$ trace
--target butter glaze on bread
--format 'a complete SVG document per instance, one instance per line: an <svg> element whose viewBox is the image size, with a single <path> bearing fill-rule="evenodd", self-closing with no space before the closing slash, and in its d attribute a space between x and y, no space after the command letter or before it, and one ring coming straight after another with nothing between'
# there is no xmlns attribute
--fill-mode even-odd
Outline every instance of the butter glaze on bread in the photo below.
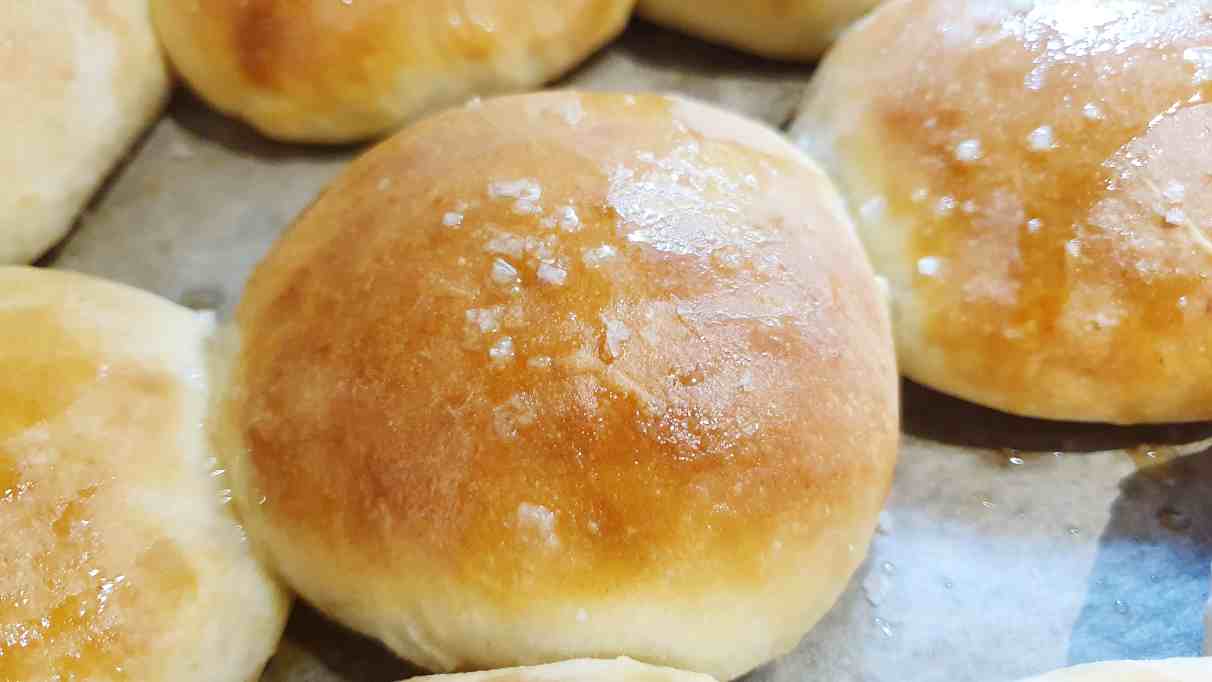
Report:
<svg viewBox="0 0 1212 682"><path fill-rule="evenodd" d="M253 682L274 650L285 623L289 598L255 559L221 484L203 426L209 387L203 350L213 322L150 294L76 274L0 266L0 533L0 679L27 682L74 680L126 682Z"/></svg>
<svg viewBox="0 0 1212 682"><path fill-rule="evenodd" d="M462 670L623 655L730 679L789 649L827 611L864 555L890 482L897 445L897 384L884 305L844 209L827 178L778 134L749 121L695 103L656 96L549 93L500 99L449 111L412 126L355 161L289 229L254 273L237 314L243 343L233 379L228 451L249 530L270 550L288 581L326 612L434 671Z"/></svg>
<svg viewBox="0 0 1212 682"><path fill-rule="evenodd" d="M1011 3L987 0L900 0L887 3L842 39L819 70L795 133L834 176L851 207L876 270L889 279L901 369L918 382L987 406L1032 417L1126 423L1194 421L1212 419L1212 313L1212 2L1045 0Z"/></svg>
<svg viewBox="0 0 1212 682"><path fill-rule="evenodd" d="M348 142L387 134L418 115L467 100L472 96L531 89L555 78L580 62L624 29L635 0L475 0L465 1L383 0L152 0L153 17L163 42L176 67L193 88L214 107L245 120L270 137L297 142Z"/></svg>
<svg viewBox="0 0 1212 682"><path fill-rule="evenodd" d="M843 30L878 4L880 0L748 0L741 2L726 0L638 0L637 14L649 20L699 37L770 58L800 61L810 61L819 58Z"/></svg>

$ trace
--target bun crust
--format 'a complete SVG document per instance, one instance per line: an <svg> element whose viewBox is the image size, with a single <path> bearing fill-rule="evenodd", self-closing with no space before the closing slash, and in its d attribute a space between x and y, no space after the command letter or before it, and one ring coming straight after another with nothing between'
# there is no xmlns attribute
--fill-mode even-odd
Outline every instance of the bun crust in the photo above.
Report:
<svg viewBox="0 0 1212 682"><path fill-rule="evenodd" d="M242 682L255 679L275 647L285 623L289 599L253 557L218 483L203 426L207 395L203 343L211 325L207 319L148 294L74 274L0 266L0 376L0 561L1 679L40 682L59 679Z"/></svg>
<svg viewBox="0 0 1212 682"><path fill-rule="evenodd" d="M67 233L93 193L144 128L153 121L169 92L169 76L151 25L146 0L44 0L36 3L10 2L0 3L0 103L0 125L5 141L0 150L0 265L33 262Z"/></svg>
<svg viewBox="0 0 1212 682"><path fill-rule="evenodd" d="M1203 348L1212 332L1212 182L1212 58L1212 4L1204 2L1057 0L1011 3L988 0L900 0L887 3L840 42L819 71L795 134L834 174L859 221L859 230L878 271L890 281L901 370L917 381L984 405L1032 417L1126 423L1190 421L1212 419L1212 356Z"/></svg>
<svg viewBox="0 0 1212 682"><path fill-rule="evenodd" d="M287 232L255 272L237 314L243 340L230 409L237 488L251 531L270 548L288 581L327 612L433 670L473 669L620 654L729 679L790 648L831 605L862 558L890 483L897 442L897 386L884 307L841 202L825 176L772 130L698 104L664 97L551 93L495 100L441 114L412 126L357 160Z"/></svg>
<svg viewBox="0 0 1212 682"><path fill-rule="evenodd" d="M819 57L846 27L879 4L880 0L748 0L744 2L732 2L728 0L639 0L637 7L638 14L654 22L745 51L771 58L800 61L812 61Z"/></svg>
<svg viewBox="0 0 1212 682"><path fill-rule="evenodd" d="M624 657L612 660L592 659L580 659L530 667L500 669L481 672L446 675L437 675L414 679L430 682L714 682L709 676L669 668L646 665Z"/></svg>
<svg viewBox="0 0 1212 682"><path fill-rule="evenodd" d="M584 59L624 29L635 0L474 0L470 2L436 2L416 0L205 0L152 0L153 16L165 47L179 71L195 90L214 107L244 119L270 137L299 142L347 142L386 134L419 114L462 102L470 97L533 88L555 78Z"/></svg>

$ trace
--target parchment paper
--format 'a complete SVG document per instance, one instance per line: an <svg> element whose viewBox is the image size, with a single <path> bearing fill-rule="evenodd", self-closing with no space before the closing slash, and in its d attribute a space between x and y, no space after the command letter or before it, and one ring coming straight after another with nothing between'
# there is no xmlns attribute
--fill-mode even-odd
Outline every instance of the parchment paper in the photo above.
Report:
<svg viewBox="0 0 1212 682"><path fill-rule="evenodd" d="M906 384L904 433L897 482L869 560L834 610L792 654L749 675L750 682L1001 682L1075 663L1124 657L1153 658L1198 654L1203 636L1201 621L1212 557L1212 457L1202 452L1210 442L1172 448L1212 437L1212 425L1132 429L1049 423L1007 417ZM166 113L86 213L72 237L43 264L94 273L146 289L191 306L229 314L248 274L276 236L360 148L302 148L272 143L179 92ZM639 24L615 44L560 84L586 88L685 92L784 127L793 114L812 69L755 60ZM301 604L291 619L285 642L263 677L266 682L387 682L417 673L375 644L350 633ZM1180 453L1201 453L1165 463Z"/></svg>

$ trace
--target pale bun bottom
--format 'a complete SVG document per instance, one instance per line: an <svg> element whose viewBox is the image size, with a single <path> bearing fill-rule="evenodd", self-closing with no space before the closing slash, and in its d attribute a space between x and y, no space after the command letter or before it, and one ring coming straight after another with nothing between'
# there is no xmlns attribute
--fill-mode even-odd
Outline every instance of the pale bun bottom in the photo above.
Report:
<svg viewBox="0 0 1212 682"><path fill-rule="evenodd" d="M1098 663L1067 668L1026 680L1021 682L1207 682L1212 679L1212 658L1177 658L1168 660L1148 661L1122 661Z"/></svg>
<svg viewBox="0 0 1212 682"><path fill-rule="evenodd" d="M703 674L644 664L625 657L610 659L577 659L537 666L508 668L481 672L429 676L415 679L431 682L714 682L714 678Z"/></svg>

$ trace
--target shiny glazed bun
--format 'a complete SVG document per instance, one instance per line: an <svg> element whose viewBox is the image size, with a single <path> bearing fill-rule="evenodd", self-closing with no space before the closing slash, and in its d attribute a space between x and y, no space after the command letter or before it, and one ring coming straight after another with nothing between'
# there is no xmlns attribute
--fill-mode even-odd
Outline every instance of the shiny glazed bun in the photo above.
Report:
<svg viewBox="0 0 1212 682"><path fill-rule="evenodd" d="M636 0L473 0L469 2L398 0L151 0L153 18L166 49L183 77L211 106L244 119L270 137L299 142L349 142L391 132L416 115L481 95L534 88L564 73L618 34L625 25Z"/></svg>
<svg viewBox="0 0 1212 682"><path fill-rule="evenodd" d="M699 104L657 96L549 93L500 99L444 113L414 125L357 160L284 235L255 272L237 314L243 337L230 406L237 493L252 533L270 550L286 578L321 609L429 669L450 671L622 655L730 679L791 648L831 605L863 557L890 482L897 445L897 385L884 305L842 205L826 176L772 130Z"/></svg>
<svg viewBox="0 0 1212 682"><path fill-rule="evenodd" d="M1184 658L1152 661L1119 661L1076 666L1025 680L1022 682L1205 682L1212 678L1212 658Z"/></svg>
<svg viewBox="0 0 1212 682"><path fill-rule="evenodd" d="M750 0L743 2L724 0L639 0L636 11L646 19L699 37L763 56L780 59L808 61L817 59L844 29L878 4L881 0Z"/></svg>
<svg viewBox="0 0 1212 682"><path fill-rule="evenodd" d="M1001 410L1042 418L1129 423L1212 419L1212 314L1212 102L1212 2L1045 0L1007 3L999 0L900 0L886 4L841 40L819 71L795 134L834 174L859 221L861 235L878 271L890 281L901 369L911 378L946 392Z"/></svg>
<svg viewBox="0 0 1212 682"><path fill-rule="evenodd" d="M412 679L430 682L714 682L710 676L669 668L646 665L624 657L611 660L591 659L580 659L530 667L510 668L481 672L445 675L436 675Z"/></svg>
<svg viewBox="0 0 1212 682"><path fill-rule="evenodd" d="M0 679L30 682L65 680L164 682L252 682L270 656L284 627L289 599L254 558L216 477L203 423L208 393L203 348L211 321L151 295L76 274L0 266L0 509Z"/></svg>
<svg viewBox="0 0 1212 682"><path fill-rule="evenodd" d="M0 2L0 169L0 265L33 262L67 234L87 201L142 131L154 120L169 92L170 78L150 21L146 0L41 0L37 2Z"/></svg>

